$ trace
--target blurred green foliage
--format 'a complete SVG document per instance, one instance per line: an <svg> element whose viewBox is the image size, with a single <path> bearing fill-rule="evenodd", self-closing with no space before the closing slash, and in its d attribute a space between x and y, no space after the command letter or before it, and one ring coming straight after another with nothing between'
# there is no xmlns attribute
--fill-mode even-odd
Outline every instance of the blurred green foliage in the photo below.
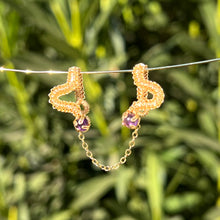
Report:
<svg viewBox="0 0 220 220"><path fill-rule="evenodd" d="M119 220L207 220L220 219L220 146L218 138L220 134L220 71L218 62L209 64L179 69L152 72L149 77L161 84L166 94L166 99L162 107L149 113L141 122L142 126L135 150L126 164L116 171L108 173L102 172L92 165L81 148L72 124L73 117L53 110L49 104L47 95L50 88L65 81L65 75L26 75L11 73L0 73L0 220L106 220L110 219ZM205 1L119 0L96 0L90 1L68 0L0 0L0 65L24 69L43 70L51 69L66 70L71 66L80 66L82 70L131 69L134 64L142 62L152 67L203 60L220 56L220 1L209 0ZM130 74L84 76L84 85L88 102L91 106L92 127L86 135L94 153L102 161L112 163L118 159L127 145L130 137L130 130L121 127L120 116L137 96Z"/></svg>

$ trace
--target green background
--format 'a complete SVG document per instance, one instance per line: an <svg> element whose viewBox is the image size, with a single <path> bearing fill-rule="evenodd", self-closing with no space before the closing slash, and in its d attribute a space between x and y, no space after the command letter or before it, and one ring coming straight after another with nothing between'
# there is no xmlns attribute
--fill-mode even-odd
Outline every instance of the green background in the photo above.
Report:
<svg viewBox="0 0 220 220"><path fill-rule="evenodd" d="M70 114L65 114L52 109L47 96L51 88L66 81L66 75L30 74L7 72L1 72L0 77L0 220L161 220L220 220L220 214L220 103L220 76L219 62L210 64L150 72L150 79L157 82L163 87L165 94L165 101L160 109L154 110L141 120L141 127L133 154L119 170L107 173L96 168L86 157L72 124L73 118ZM184 1L168 0L130 0L93 0L89 1L69 0L0 0L0 65L9 68L40 70L60 70L67 71L70 66L79 66L84 71L130 69L136 64L142 62L152 67L183 63L220 57L220 1L208 0L188 0ZM130 73L120 74L84 75L84 86L91 111L89 115L92 122L91 129L86 134L86 138L96 157L103 162L111 164L122 155L130 139L130 130L121 127L121 115L136 98L136 90ZM68 95L65 100L74 100L74 96Z"/></svg>

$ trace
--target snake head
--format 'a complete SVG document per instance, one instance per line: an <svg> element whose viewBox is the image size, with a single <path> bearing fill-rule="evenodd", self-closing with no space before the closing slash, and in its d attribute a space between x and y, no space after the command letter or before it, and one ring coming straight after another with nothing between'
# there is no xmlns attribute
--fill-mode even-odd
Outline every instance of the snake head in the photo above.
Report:
<svg viewBox="0 0 220 220"><path fill-rule="evenodd" d="M75 119L73 123L75 128L78 132L87 132L89 130L90 126L91 125L90 120L88 116L82 116L80 117Z"/></svg>
<svg viewBox="0 0 220 220"><path fill-rule="evenodd" d="M131 112L125 112L122 117L122 125L127 127L131 129L133 129L137 128L140 122L140 117L138 115Z"/></svg>

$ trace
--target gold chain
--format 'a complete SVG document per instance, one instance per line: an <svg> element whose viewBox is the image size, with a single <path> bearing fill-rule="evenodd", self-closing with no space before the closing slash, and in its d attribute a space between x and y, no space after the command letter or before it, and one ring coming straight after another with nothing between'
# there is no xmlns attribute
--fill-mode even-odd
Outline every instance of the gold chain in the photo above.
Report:
<svg viewBox="0 0 220 220"><path fill-rule="evenodd" d="M138 136L138 130L140 129L140 125L138 125L138 126L132 133L132 138L129 142L129 146L125 151L124 156L122 156L118 162L112 165L104 165L97 160L97 159L93 157L93 153L89 150L89 146L88 145L85 141L85 135L81 132L79 132L78 137L79 139L82 143L82 147L86 152L86 156L91 159L92 163L101 169L105 171L109 171L113 170L118 169L120 165L125 163L127 159L127 157L131 155L132 151L131 149L135 146L135 141Z"/></svg>

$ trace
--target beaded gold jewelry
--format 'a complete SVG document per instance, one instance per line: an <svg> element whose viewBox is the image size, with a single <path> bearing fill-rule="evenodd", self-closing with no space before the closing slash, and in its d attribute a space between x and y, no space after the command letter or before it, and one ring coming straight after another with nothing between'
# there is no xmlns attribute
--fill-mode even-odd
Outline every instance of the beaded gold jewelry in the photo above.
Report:
<svg viewBox="0 0 220 220"><path fill-rule="evenodd" d="M90 124L90 120L87 115L89 112L89 104L85 100L85 95L83 85L83 80L82 73L80 73L80 68L74 67L69 68L67 80L66 84L59 85L51 89L51 91L49 94L49 101L55 109L62 112L71 113L75 116L74 124L75 128L78 132L78 138L82 143L82 147L86 152L86 156L91 159L92 163L104 171L108 171L118 169L120 165L126 163L127 157L131 155L132 149L135 145L135 141L138 136L138 131L140 128L140 118L148 114L149 110L155 109L160 107L164 100L164 94L163 90L160 85L154 82L148 80L148 74L147 65L141 64L137 64L133 69L132 73L133 75L134 83L137 87L137 101L134 101L127 111L123 114L122 119L122 125L134 130L132 133L132 138L129 143L129 147L125 151L124 156L121 157L119 161L112 165L104 165L97 160L89 149L88 145L85 141L85 137L84 132L88 131ZM58 98L71 92L75 90L76 102L72 102L64 101ZM148 95L150 93L154 96L149 100ZM84 109L82 111L81 105Z"/></svg>
<svg viewBox="0 0 220 220"><path fill-rule="evenodd" d="M123 113L122 120L122 124L127 127L131 129L134 129L139 125L140 121L140 117L142 117L148 114L149 110L155 109L160 107L164 100L164 95L165 97L163 90L160 85L155 82L148 80L148 70L146 70L148 66L141 63L134 66L133 71L133 73L132 71L134 83L137 87L137 101L134 101L127 111ZM149 93L153 95L152 99L147 98Z"/></svg>
<svg viewBox="0 0 220 220"><path fill-rule="evenodd" d="M71 67L70 69L69 67L67 81L65 84L59 85L51 89L51 91L49 94L49 103L51 103L54 109L56 109L59 111L68 113L72 113L75 117L75 119L73 123L75 127L75 129L79 132L87 132L90 126L90 120L88 116L86 116L89 112L89 105L85 100L85 95L83 85L83 78L81 73L80 72L80 68L76 67ZM76 102L72 102L60 100L59 97L70 93L73 91L75 91ZM83 109L82 111L81 107L82 105Z"/></svg>

